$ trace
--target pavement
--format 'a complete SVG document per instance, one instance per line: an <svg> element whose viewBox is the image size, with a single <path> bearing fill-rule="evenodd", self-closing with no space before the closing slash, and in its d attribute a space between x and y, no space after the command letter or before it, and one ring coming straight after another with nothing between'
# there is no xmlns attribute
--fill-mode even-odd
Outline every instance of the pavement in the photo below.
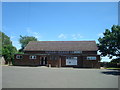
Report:
<svg viewBox="0 0 120 90"><path fill-rule="evenodd" d="M89 69L71 68L57 68L39 67L29 67L11 66L2 66L2 80L3 78L2 84L2 88L118 88L118 71L114 70L96 69Z"/></svg>
<svg viewBox="0 0 120 90"><path fill-rule="evenodd" d="M2 66L0 64L0 90L2 89Z"/></svg>

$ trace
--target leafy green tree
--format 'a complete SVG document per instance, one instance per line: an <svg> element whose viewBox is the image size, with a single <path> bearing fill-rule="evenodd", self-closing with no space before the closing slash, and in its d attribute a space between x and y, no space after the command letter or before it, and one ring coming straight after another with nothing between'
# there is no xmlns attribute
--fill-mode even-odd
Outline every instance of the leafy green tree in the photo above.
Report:
<svg viewBox="0 0 120 90"><path fill-rule="evenodd" d="M2 32L0 32L0 55L2 55L2 48L6 45L12 45L12 42L10 41L10 37L9 37Z"/></svg>
<svg viewBox="0 0 120 90"><path fill-rule="evenodd" d="M29 42L30 41L37 41L37 38L36 38L32 36L21 36L20 34L20 38L19 41L21 45L21 49L18 51L23 52L23 50Z"/></svg>
<svg viewBox="0 0 120 90"><path fill-rule="evenodd" d="M117 56L115 57L120 58L120 26L118 25L113 25L111 29L112 30L106 29L105 32L103 34L104 36L99 38L98 40L99 42L98 46L99 50L100 51L102 56L109 56L110 60L113 56Z"/></svg>
<svg viewBox="0 0 120 90"><path fill-rule="evenodd" d="M4 56L6 63L6 64L9 63L9 65L14 58L14 54L18 51L17 50L12 44L12 41L10 39L10 37L9 37L2 32L0 32L0 42L1 40L0 44L0 48L1 46L0 51L2 53L0 53L3 57Z"/></svg>
<svg viewBox="0 0 120 90"><path fill-rule="evenodd" d="M6 45L10 45L8 44L12 45L12 41L9 39L11 38L6 35L4 34L6 33L0 32L0 33L2 36L1 35L2 41L2 46Z"/></svg>
<svg viewBox="0 0 120 90"><path fill-rule="evenodd" d="M2 49L3 53L2 51L2 54L4 57L6 61L6 63L10 63L9 64L13 61L14 57L14 55L17 51L17 49L13 46L9 44L10 45L5 45Z"/></svg>

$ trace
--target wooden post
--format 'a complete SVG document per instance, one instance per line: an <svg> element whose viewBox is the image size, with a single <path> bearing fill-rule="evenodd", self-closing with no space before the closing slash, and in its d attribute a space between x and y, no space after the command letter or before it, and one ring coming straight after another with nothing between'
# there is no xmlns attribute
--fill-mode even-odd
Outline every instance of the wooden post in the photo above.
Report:
<svg viewBox="0 0 120 90"><path fill-rule="evenodd" d="M59 57L59 67L61 67L61 57Z"/></svg>

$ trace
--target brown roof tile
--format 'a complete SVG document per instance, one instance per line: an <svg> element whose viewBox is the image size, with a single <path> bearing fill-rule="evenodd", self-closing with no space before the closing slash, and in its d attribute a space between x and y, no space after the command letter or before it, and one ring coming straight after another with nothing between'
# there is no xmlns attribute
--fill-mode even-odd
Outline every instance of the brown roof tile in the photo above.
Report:
<svg viewBox="0 0 120 90"><path fill-rule="evenodd" d="M26 47L25 47L24 51L97 51L98 49L95 41L30 41Z"/></svg>

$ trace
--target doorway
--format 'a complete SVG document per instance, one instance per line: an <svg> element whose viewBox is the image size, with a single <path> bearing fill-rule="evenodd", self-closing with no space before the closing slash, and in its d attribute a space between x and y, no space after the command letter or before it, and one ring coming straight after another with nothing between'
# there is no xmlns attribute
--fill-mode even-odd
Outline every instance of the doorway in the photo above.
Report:
<svg viewBox="0 0 120 90"><path fill-rule="evenodd" d="M46 66L47 64L47 57L41 57L40 60L40 65L42 66Z"/></svg>

